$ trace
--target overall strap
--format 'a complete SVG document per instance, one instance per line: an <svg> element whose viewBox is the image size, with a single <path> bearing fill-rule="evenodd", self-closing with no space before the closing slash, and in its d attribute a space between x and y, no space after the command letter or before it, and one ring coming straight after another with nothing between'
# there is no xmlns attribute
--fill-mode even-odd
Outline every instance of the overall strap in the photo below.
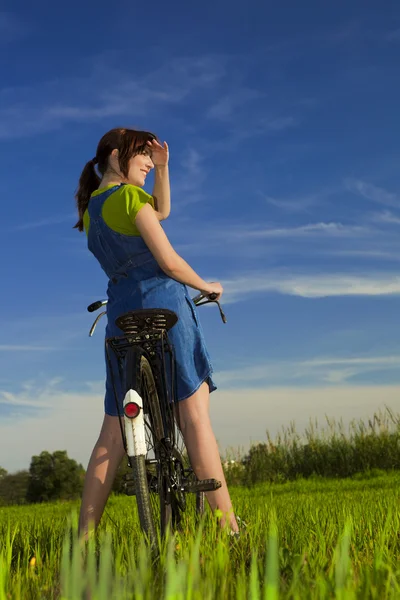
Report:
<svg viewBox="0 0 400 600"><path fill-rule="evenodd" d="M117 190L124 184L116 185L109 189L104 191L99 194L92 197L89 202L88 209L88 213L91 221L94 220L102 219L102 210L104 203L108 198L112 194Z"/></svg>

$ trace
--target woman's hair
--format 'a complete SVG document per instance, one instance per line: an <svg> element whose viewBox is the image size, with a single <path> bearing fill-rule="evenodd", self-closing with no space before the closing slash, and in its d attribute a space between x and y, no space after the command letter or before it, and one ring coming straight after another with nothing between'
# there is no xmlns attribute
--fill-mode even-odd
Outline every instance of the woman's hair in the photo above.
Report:
<svg viewBox="0 0 400 600"><path fill-rule="evenodd" d="M123 128L116 128L107 132L100 140L97 147L96 156L86 164L81 174L79 181L78 189L75 196L77 204L78 214L78 221L74 227L83 232L83 215L88 206L91 195L99 186L101 179L107 171L109 158L113 150L117 149L119 152L118 160L121 173L126 177L128 176L129 160L135 155L144 153L147 147L147 142L158 138L150 132ZM101 176L96 171L95 164Z"/></svg>

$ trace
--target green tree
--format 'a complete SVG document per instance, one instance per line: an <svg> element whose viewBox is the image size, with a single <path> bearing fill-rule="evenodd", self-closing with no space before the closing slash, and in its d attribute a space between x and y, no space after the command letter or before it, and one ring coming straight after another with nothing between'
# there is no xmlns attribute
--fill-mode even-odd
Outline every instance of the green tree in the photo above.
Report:
<svg viewBox="0 0 400 600"><path fill-rule="evenodd" d="M29 472L29 484L27 492L27 500L30 502L43 502L61 499L65 500L78 497L82 493L84 471L83 467L74 460L69 458L66 451L59 451L52 453L45 451L38 456L32 456Z"/></svg>
<svg viewBox="0 0 400 600"><path fill-rule="evenodd" d="M23 470L16 473L3 475L0 479L0 505L24 504L26 501L27 492L29 481L29 473L27 470Z"/></svg>
<svg viewBox="0 0 400 600"><path fill-rule="evenodd" d="M128 466L128 461L124 456L124 460L121 463L119 467L115 478L112 487L112 491L117 494L121 494L125 493L124 485L125 479L125 475L133 473L132 468Z"/></svg>
<svg viewBox="0 0 400 600"><path fill-rule="evenodd" d="M7 470L2 467L0 467L0 480L8 474Z"/></svg>

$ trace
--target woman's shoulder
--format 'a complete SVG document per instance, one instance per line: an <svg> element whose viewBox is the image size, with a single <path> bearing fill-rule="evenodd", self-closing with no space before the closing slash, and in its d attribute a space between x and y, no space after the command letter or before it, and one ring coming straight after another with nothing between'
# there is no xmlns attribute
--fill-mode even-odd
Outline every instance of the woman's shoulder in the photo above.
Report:
<svg viewBox="0 0 400 600"><path fill-rule="evenodd" d="M134 185L132 184L126 184L121 188L121 192L126 194L126 195L135 197L144 198L151 198L153 197L142 188Z"/></svg>
<svg viewBox="0 0 400 600"><path fill-rule="evenodd" d="M154 201L153 196L147 193L143 188L130 184L125 184L122 189L126 188L125 193L123 196L127 210L129 214L136 214L139 209L143 206L148 203L154 208Z"/></svg>

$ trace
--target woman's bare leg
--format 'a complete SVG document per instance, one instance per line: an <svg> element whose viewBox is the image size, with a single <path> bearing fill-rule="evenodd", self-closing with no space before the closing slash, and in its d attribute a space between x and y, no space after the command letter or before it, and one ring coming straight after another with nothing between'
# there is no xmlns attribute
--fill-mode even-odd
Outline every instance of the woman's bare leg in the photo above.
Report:
<svg viewBox="0 0 400 600"><path fill-rule="evenodd" d="M219 509L224 513L220 523L223 528L227 517L232 530L238 532L238 526L235 517L221 462L218 446L213 432L209 414L209 384L205 381L194 394L176 405L179 412L177 420L183 435L192 467L199 479L205 479L214 478L222 482L222 487L215 491L206 492L207 499L212 510Z"/></svg>
<svg viewBox="0 0 400 600"><path fill-rule="evenodd" d="M86 539L88 534L90 523L95 527L99 524L102 514L113 484L115 476L124 454L124 450L119 421L118 417L105 415L101 431L91 456L86 473L79 520L79 534Z"/></svg>

